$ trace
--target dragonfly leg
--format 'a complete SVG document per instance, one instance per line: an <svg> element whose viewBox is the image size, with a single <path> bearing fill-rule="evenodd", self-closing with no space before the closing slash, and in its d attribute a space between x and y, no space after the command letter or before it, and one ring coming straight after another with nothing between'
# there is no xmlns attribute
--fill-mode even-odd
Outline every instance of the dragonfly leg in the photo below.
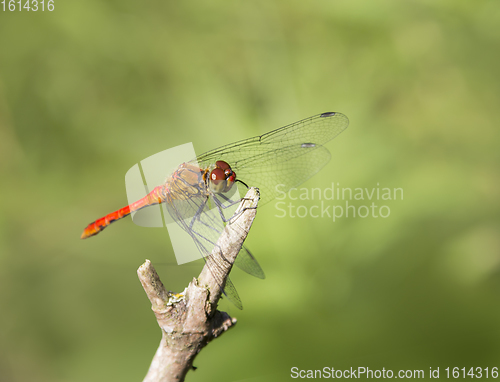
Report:
<svg viewBox="0 0 500 382"><path fill-rule="evenodd" d="M221 208L227 208L239 203L243 200L248 200L244 198L242 198L236 201L234 201L229 198L223 194L217 194L217 196L219 196L227 202L229 202L229 204L227 205L225 205L219 200L214 196L214 201L218 204L219 204Z"/></svg>
<svg viewBox="0 0 500 382"><path fill-rule="evenodd" d="M207 229L211 230L217 233L217 237L222 233L223 227L219 221L220 229L217 229L217 220L214 215L212 218L211 214L204 214L205 218L211 218L211 223L210 221L206 222L201 219L201 214L197 214L197 216L191 221L190 226L190 232L199 238L211 245L214 248L218 247L216 243L205 236L204 236L202 232L198 232L194 226L195 221L200 224ZM223 254L219 248L220 257L225 261L227 261ZM221 210L219 209L220 214L221 212L221 217L225 220ZM206 205L207 201L205 201L203 205ZM191 235L193 238L195 236Z"/></svg>
<svg viewBox="0 0 500 382"><path fill-rule="evenodd" d="M213 199L215 204L217 208L221 218L224 223L226 223L231 219L226 219L225 217L222 209L228 208L229 207L235 204L239 203L239 201L237 202L232 201L221 194L217 194L220 196L224 198L225 200L230 202L230 204L225 206L224 205L214 194Z"/></svg>
<svg viewBox="0 0 500 382"><path fill-rule="evenodd" d="M226 208L245 200L251 200L250 198L246 198L246 197L241 198L237 201L234 201L222 194L218 194L218 196L221 196L225 201L230 202L230 204L225 206L219 201L217 199L216 203L221 203L221 207L224 208Z"/></svg>
<svg viewBox="0 0 500 382"><path fill-rule="evenodd" d="M213 195L212 199L213 199L215 204L224 223L226 223L232 219L240 215L247 209L244 209L234 214L228 219L226 219L222 210L232 206L239 203L244 200L249 200L245 198L242 198L237 201L234 201L226 197L225 195L221 194L217 194L217 195ZM229 202L229 204L225 205L216 197L219 196L227 202Z"/></svg>
<svg viewBox="0 0 500 382"><path fill-rule="evenodd" d="M226 201L230 202L230 204L229 205L225 205L219 200L217 198L214 194L213 198L214 202L224 223L228 223L231 219L236 218L242 214L242 213L248 209L256 209L256 207L246 207L239 211L235 213L228 219L226 219L223 213L222 209L224 209L230 207L235 204L239 203L244 200L250 200L247 198L242 198L238 201L233 201L222 194L218 194L216 195L221 197Z"/></svg>

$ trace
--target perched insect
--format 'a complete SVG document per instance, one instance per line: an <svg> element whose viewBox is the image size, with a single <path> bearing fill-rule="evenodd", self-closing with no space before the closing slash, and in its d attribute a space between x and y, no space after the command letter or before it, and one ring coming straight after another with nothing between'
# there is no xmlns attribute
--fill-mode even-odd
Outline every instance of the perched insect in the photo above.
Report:
<svg viewBox="0 0 500 382"><path fill-rule="evenodd" d="M192 238L212 271L213 275L217 278L217 263L212 259L210 254L227 221L224 212L225 208L240 201L231 199L232 191L237 181L246 187L253 186L259 188L261 197L260 206L274 199L278 193L277 185L282 193L301 184L318 172L330 159L330 152L322 145L331 140L347 128L349 122L347 117L341 113L327 112L294 123L259 136L226 145L201 155L191 162L183 163L166 179L165 183L154 188L147 196L88 225L80 238L84 239L97 234L111 223L145 207L158 204L165 203L170 215ZM248 273L260 278L266 277L260 266L249 251L244 246L237 258L235 264ZM227 278L224 288L224 293L238 308L242 308L241 301L232 282ZM217 280L222 287L224 280Z"/></svg>

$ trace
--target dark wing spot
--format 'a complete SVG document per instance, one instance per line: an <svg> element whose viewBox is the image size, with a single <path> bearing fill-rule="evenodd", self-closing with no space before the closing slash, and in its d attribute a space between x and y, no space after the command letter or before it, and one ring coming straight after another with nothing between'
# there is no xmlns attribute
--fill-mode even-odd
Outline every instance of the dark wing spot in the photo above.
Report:
<svg viewBox="0 0 500 382"><path fill-rule="evenodd" d="M316 144L312 143L303 143L302 145L301 143L301 148L311 148L316 147Z"/></svg>
<svg viewBox="0 0 500 382"><path fill-rule="evenodd" d="M322 117L330 117L335 115L335 112L326 112L324 113L323 113L319 116Z"/></svg>

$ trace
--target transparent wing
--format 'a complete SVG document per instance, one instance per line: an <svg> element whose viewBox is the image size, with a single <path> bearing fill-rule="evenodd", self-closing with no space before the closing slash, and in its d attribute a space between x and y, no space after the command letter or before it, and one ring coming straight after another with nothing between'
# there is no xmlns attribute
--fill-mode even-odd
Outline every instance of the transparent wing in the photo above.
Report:
<svg viewBox="0 0 500 382"><path fill-rule="evenodd" d="M327 164L330 159L330 153L322 145L331 140L347 128L349 122L346 116L340 113L324 113L294 123L262 135L227 145L198 156L197 161L201 168L205 168L219 160L223 160L230 164L238 179L244 182L249 186L254 186L260 189L261 199L260 206L276 198L280 191L286 192L291 188L299 185L311 177Z"/></svg>
<svg viewBox="0 0 500 382"><path fill-rule="evenodd" d="M240 252L235 261L234 265L235 265L242 270L251 275L258 278L262 279L266 278L264 272L259 264L255 258L247 248L243 246Z"/></svg>
<svg viewBox="0 0 500 382"><path fill-rule="evenodd" d="M223 287L224 293L233 304L240 309L242 309L242 304L235 287L228 278L224 287L222 276L221 278L222 268L220 263L210 254L215 246L218 239L224 228L224 223L219 211L211 198L199 197L183 200L172 200L166 204L167 209L172 218L190 235L204 259L207 266L219 285ZM257 261L246 248L244 248L237 257L234 264L246 272L252 275L261 278L265 278L264 273ZM188 220L184 216L192 216ZM230 212L229 218L233 212Z"/></svg>
<svg viewBox="0 0 500 382"><path fill-rule="evenodd" d="M274 199L277 195L301 184L318 172L330 159L330 152L322 145L334 138L349 126L347 117L340 113L324 113L297 122L262 135L224 146L201 155L190 164L197 163L202 170L208 168L219 160L227 161L236 173L237 178L249 186L254 186L260 189L261 199L260 206ZM222 268L210 254L224 227L224 221L212 198L208 198L201 193L183 200L174 199L167 202L167 209L174 220L191 236L206 262L207 266L219 284L224 285L220 276ZM249 251L245 248L235 259L235 264L247 272L261 278L265 277L261 267ZM241 301L233 284L228 278L223 290L230 301L241 309ZM225 218L232 217L229 208ZM185 185L179 184L182 190ZM229 199L233 195L226 195Z"/></svg>
<svg viewBox="0 0 500 382"><path fill-rule="evenodd" d="M220 212L227 219L232 217L237 206L235 203L232 208L219 209L211 196L208 200L204 197L194 197L186 200L172 200L167 203L167 209L172 218L190 235L195 235L200 243L206 248L206 252L210 253L222 232L225 226ZM236 259L234 265L247 273L260 279L264 279L265 275L257 260L247 248L243 245L242 250ZM239 202L239 200L231 200L230 196L234 196L233 189L230 192L225 194L229 201L219 198L219 203L226 207L234 202ZM175 211L170 209L168 204L171 204Z"/></svg>
<svg viewBox="0 0 500 382"><path fill-rule="evenodd" d="M210 240L204 236L200 235L193 231L191 224L186 222L180 212L176 207L177 203L183 205L187 202L193 202L189 200L182 203L178 201L173 201L165 205L169 213L176 222L188 233L189 233L203 257L207 266L217 282L223 290L225 294L228 298L237 308L242 309L242 305L241 300L234 286L228 277L224 285L224 283L220 275L222 271L221 265L216 261L207 248L208 244Z"/></svg>

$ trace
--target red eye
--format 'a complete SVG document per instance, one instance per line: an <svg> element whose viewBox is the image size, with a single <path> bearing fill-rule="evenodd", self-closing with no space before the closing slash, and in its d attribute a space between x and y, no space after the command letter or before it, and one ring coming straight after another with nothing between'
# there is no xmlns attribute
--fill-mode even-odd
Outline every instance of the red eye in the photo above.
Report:
<svg viewBox="0 0 500 382"><path fill-rule="evenodd" d="M219 168L215 168L215 169L211 171L210 178L212 182L216 185L225 180L226 178L225 174L223 169Z"/></svg>
<svg viewBox="0 0 500 382"><path fill-rule="evenodd" d="M216 165L219 169L220 168L225 171L230 170L231 170L231 168L227 162L223 161L216 161Z"/></svg>

